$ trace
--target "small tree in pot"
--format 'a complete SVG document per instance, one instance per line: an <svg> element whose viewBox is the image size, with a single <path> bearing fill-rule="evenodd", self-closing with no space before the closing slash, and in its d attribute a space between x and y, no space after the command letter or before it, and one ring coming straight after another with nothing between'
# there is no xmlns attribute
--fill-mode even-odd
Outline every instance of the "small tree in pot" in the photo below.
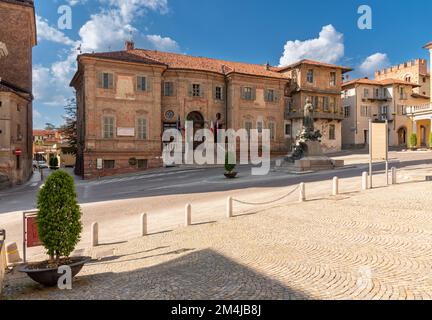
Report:
<svg viewBox="0 0 432 320"><path fill-rule="evenodd" d="M412 150L416 150L417 148L417 135L414 133L412 133L409 138L409 148Z"/></svg>
<svg viewBox="0 0 432 320"><path fill-rule="evenodd" d="M234 171L236 167L235 160L235 154L232 152L227 152L225 155L225 177L230 178L234 178L237 176L237 172Z"/></svg>
<svg viewBox="0 0 432 320"><path fill-rule="evenodd" d="M76 199L76 195L73 178L69 174L64 171L57 171L50 175L38 195L37 204L38 212L36 221L39 237L49 256L48 261L26 265L21 271L27 273L31 278L40 283L49 286L55 286L60 276L57 271L60 266L67 265L72 268L72 276L75 276L89 259L85 257L69 258L70 255L79 241L82 229L81 218L81 211Z"/></svg>

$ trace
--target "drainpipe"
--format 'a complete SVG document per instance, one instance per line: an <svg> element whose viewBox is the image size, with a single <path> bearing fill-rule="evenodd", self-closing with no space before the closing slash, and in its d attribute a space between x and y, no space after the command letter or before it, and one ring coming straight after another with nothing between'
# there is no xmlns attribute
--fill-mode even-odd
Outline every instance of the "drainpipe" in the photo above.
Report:
<svg viewBox="0 0 432 320"><path fill-rule="evenodd" d="M227 131L228 127L228 80L226 76L225 77L225 109L225 124L226 122L225 128Z"/></svg>

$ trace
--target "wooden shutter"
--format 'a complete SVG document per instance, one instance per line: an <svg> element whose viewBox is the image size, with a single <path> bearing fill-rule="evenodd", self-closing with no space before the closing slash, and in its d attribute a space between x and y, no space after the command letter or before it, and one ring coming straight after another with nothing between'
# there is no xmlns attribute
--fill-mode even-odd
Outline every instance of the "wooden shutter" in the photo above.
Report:
<svg viewBox="0 0 432 320"><path fill-rule="evenodd" d="M245 87L240 87L241 95L241 99L244 100L246 99L245 94Z"/></svg>
<svg viewBox="0 0 432 320"><path fill-rule="evenodd" d="M137 90L139 91L143 91L146 89L144 88L143 87L143 83L142 78L141 76L137 76Z"/></svg>
<svg viewBox="0 0 432 320"><path fill-rule="evenodd" d="M114 82L113 75L112 73L108 73L108 88L110 89L114 87Z"/></svg>
<svg viewBox="0 0 432 320"><path fill-rule="evenodd" d="M256 87L253 87L252 90L252 100L255 101L256 99Z"/></svg>
<svg viewBox="0 0 432 320"><path fill-rule="evenodd" d="M101 72L97 72L97 87L99 88L103 88L103 73Z"/></svg>
<svg viewBox="0 0 432 320"><path fill-rule="evenodd" d="M205 89L205 86L201 84L200 85L200 97L203 98L205 97L205 91L204 93Z"/></svg>
<svg viewBox="0 0 432 320"><path fill-rule="evenodd" d="M151 77L145 77L146 81L145 79L145 86L144 90L146 91L150 91L148 92L152 91L152 82L153 78Z"/></svg>
<svg viewBox="0 0 432 320"><path fill-rule="evenodd" d="M279 91L275 90L274 93L274 102L277 102L275 103L279 102Z"/></svg>
<svg viewBox="0 0 432 320"><path fill-rule="evenodd" d="M191 97L193 96L193 84L191 83L189 83L188 88L188 96Z"/></svg>

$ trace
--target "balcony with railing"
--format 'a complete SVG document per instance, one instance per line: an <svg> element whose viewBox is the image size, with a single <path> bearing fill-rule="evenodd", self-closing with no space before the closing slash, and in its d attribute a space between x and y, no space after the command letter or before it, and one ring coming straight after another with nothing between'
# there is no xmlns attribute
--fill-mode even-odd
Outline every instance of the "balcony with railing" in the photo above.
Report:
<svg viewBox="0 0 432 320"><path fill-rule="evenodd" d="M313 113L314 120L315 119L336 120L340 120L340 121L344 119L344 116L343 109L339 108L335 108L329 107L328 109L318 108L317 107ZM304 112L303 108L300 108L293 107L289 108L286 108L284 115L285 120L298 119L303 118L304 116Z"/></svg>
<svg viewBox="0 0 432 320"><path fill-rule="evenodd" d="M408 115L418 115L431 114L432 116L432 103L428 103L430 104L426 104L414 106L402 105L403 113L403 114Z"/></svg>

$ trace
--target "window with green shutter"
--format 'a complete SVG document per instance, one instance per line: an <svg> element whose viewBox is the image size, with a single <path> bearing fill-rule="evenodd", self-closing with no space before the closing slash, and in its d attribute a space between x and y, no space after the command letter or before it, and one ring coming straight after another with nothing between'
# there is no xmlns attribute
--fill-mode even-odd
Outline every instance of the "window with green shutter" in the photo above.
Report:
<svg viewBox="0 0 432 320"><path fill-rule="evenodd" d="M111 139L114 138L114 117L104 117L103 120L103 138L107 139Z"/></svg>
<svg viewBox="0 0 432 320"><path fill-rule="evenodd" d="M145 140L147 139L147 120L144 118L139 118L138 121L138 139Z"/></svg>
<svg viewBox="0 0 432 320"><path fill-rule="evenodd" d="M140 91L147 91L147 78L144 76L137 76L137 90Z"/></svg>
<svg viewBox="0 0 432 320"><path fill-rule="evenodd" d="M108 89L112 89L113 87L113 74L111 73L103 72L99 72L98 75L98 88Z"/></svg>

